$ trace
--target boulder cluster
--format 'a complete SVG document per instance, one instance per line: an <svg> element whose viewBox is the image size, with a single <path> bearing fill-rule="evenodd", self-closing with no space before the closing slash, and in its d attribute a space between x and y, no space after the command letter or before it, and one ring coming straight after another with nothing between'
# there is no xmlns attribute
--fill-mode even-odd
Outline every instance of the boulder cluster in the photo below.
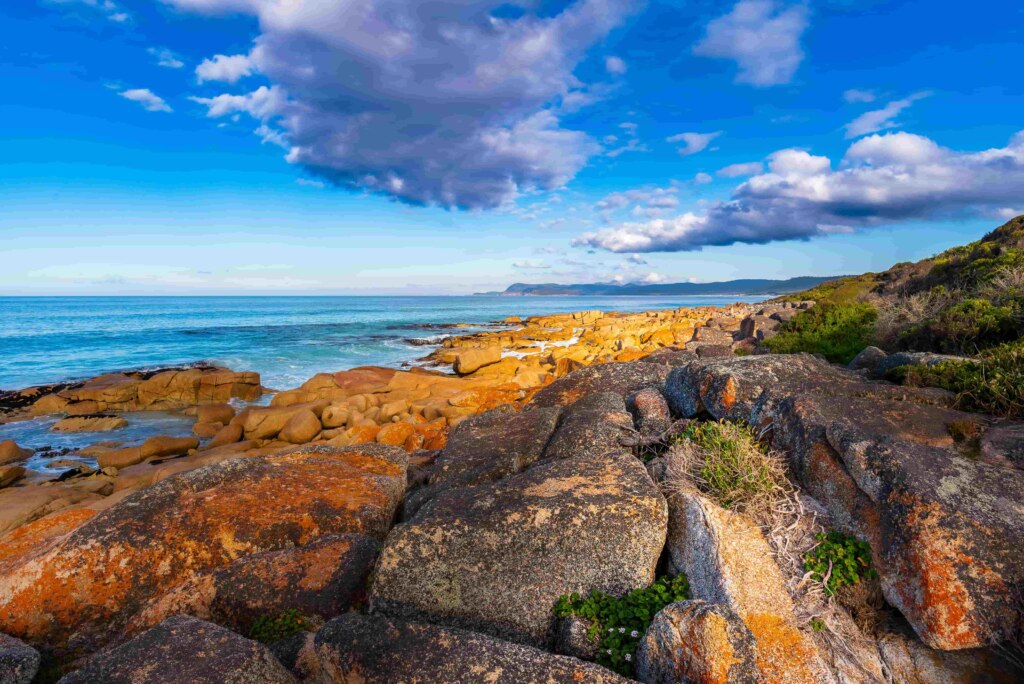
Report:
<svg viewBox="0 0 1024 684"><path fill-rule="evenodd" d="M432 682L857 683L1021 682L1024 481L1016 439L1021 426L955 410L948 392L895 386L872 376L873 370L841 368L809 355L746 354L801 306L763 305L616 315L593 312L510 321L507 329L450 339L425 362L450 365L456 374L367 368L317 376L297 389L276 393L269 406L237 408L225 401L239 394L174 394L196 418L195 436L96 450L101 472L56 483L16 483L0 494L0 681L108 682ZM783 492L766 517L731 509L704 482L681 476L676 447L690 426L722 420L748 427L785 465ZM596 615L558 615L554 606L570 596L620 597L680 574L688 579L688 599L658 607L617 671L605 668ZM829 594L800 561L824 529L866 542L872 570L857 584ZM74 485L104 478L104 487ZM18 493L32 505L10 505Z"/></svg>

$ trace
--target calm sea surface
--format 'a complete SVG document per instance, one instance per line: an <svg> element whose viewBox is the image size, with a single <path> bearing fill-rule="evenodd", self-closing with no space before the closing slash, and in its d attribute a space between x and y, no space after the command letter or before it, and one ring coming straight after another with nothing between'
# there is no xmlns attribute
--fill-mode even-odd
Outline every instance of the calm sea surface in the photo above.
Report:
<svg viewBox="0 0 1024 684"><path fill-rule="evenodd" d="M260 371L265 386L282 389L296 386L318 372L335 371L368 364L394 366L424 356L432 347L412 345L410 339L436 341L467 330L432 329L426 326L468 322L482 327L511 315L523 316L591 309L631 311L678 307L729 304L743 297L695 297L165 297L94 297L0 298L0 390L84 378L111 371L208 361L235 369Z"/></svg>

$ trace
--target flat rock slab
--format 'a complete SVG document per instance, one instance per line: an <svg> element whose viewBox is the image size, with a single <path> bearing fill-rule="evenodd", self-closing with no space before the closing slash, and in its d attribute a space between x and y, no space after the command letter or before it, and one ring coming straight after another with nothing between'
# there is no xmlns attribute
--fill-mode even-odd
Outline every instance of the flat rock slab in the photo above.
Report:
<svg viewBox="0 0 1024 684"><path fill-rule="evenodd" d="M583 682L590 684L625 684L630 681L598 665L463 630L350 613L329 622L316 635L314 646L321 682L359 682L363 684L406 684L416 682L443 682L447 684L477 684L483 682L518 684L541 684Z"/></svg>
<svg viewBox="0 0 1024 684"><path fill-rule="evenodd" d="M151 599L200 574L224 566L248 555L308 544L325 535L353 533L379 538L387 533L405 488L407 455L400 449L373 444L350 448L304 447L285 454L229 460L171 477L123 499L63 537L52 538L32 554L0 564L0 629L27 641L87 654L115 638L131 617Z"/></svg>
<svg viewBox="0 0 1024 684"><path fill-rule="evenodd" d="M669 371L669 366L658 363L609 363L579 369L556 381L538 392L531 401L531 407L550 407L565 406L573 403L586 395L603 392L612 392L624 398L636 391L648 387L660 387L664 384Z"/></svg>
<svg viewBox="0 0 1024 684"><path fill-rule="evenodd" d="M174 616L121 646L98 654L89 659L82 668L62 678L58 684L87 684L127 682L134 684L295 684L295 677L283 667L266 647L219 626L187 616Z"/></svg>
<svg viewBox="0 0 1024 684"><path fill-rule="evenodd" d="M666 502L638 459L626 453L598 459L570 459L541 464L492 484L451 490L428 502L410 522L395 527L385 542L370 591L371 605L376 612L472 629L522 643L547 647L552 642L554 623L552 608L560 595L598 590L618 595L650 584L664 544L667 524Z"/></svg>

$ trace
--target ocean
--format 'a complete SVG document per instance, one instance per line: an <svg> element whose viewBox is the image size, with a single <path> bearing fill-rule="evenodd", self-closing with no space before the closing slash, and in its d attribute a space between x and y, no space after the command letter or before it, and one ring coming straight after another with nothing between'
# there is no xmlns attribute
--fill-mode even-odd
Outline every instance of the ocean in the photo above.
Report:
<svg viewBox="0 0 1024 684"><path fill-rule="evenodd" d="M258 371L265 386L284 390L298 385L319 372L332 372L362 365L398 366L424 356L443 337L474 330L436 327L454 323L468 323L481 328L507 317L559 313L590 309L629 311L726 304L738 301L756 301L765 297L711 296L683 297L367 297L0 297L0 390L79 379L120 370L158 367L205 361L239 370Z"/></svg>

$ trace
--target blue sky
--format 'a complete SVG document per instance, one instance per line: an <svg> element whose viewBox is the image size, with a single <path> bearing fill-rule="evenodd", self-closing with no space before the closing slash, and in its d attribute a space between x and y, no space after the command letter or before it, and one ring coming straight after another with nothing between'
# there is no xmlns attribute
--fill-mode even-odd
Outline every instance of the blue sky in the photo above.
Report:
<svg viewBox="0 0 1024 684"><path fill-rule="evenodd" d="M977 237L1024 209L1024 80L1019 69L1024 11L1017 3L940 1L696 2L585 0L502 2L382 0L30 0L0 5L0 240L0 294L436 294L501 289L512 282L663 282L856 273L926 256Z"/></svg>

